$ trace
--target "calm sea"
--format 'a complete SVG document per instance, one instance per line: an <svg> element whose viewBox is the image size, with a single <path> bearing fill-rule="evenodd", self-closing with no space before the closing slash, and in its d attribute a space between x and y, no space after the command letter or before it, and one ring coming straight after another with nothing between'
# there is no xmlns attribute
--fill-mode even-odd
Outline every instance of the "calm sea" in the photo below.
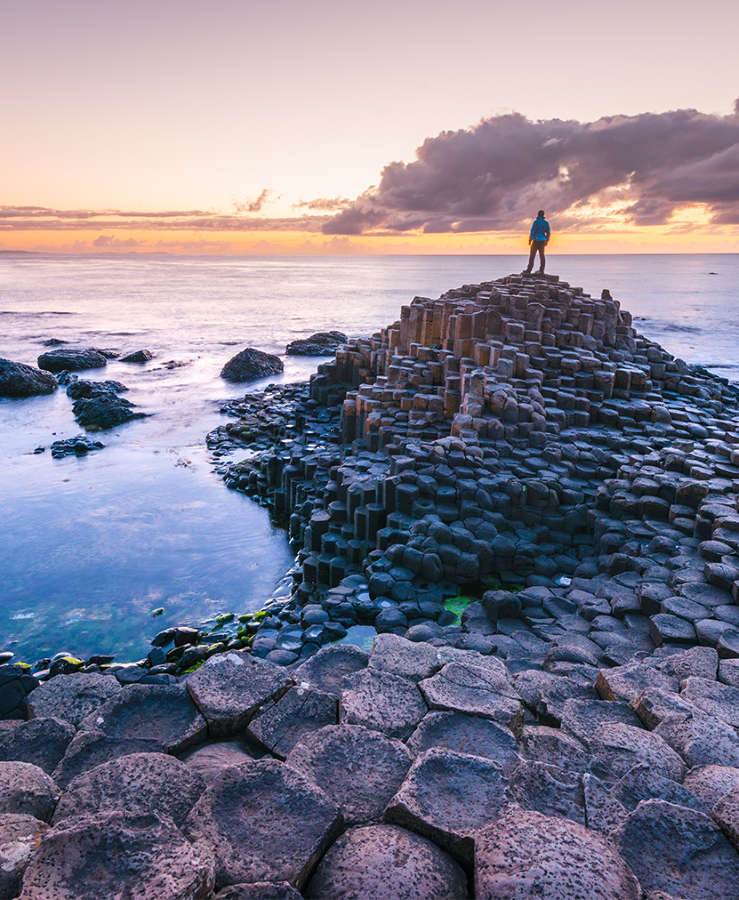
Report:
<svg viewBox="0 0 739 900"><path fill-rule="evenodd" d="M124 351L149 348L155 359L142 367L113 362L88 377L120 379L131 388L127 396L153 417L127 424L102 436L106 448L86 458L56 460L33 449L79 433L66 393L20 401L0 400L0 650L13 649L19 658L32 659L63 649L76 653L115 652L121 659L141 656L153 631L170 624L201 619L223 611L258 609L292 562L284 534L272 527L265 512L245 497L227 491L210 467L202 439L219 422L218 399L244 393L217 377L223 362L246 345L281 354L291 339L333 327L354 334L369 333L398 318L399 307L417 294L434 297L447 289L520 271L523 257L489 256L344 257L336 258L73 257L0 254L0 356L33 364L49 338ZM739 380L739 254L674 256L551 256L549 270L597 295L606 287L635 315L637 328L689 362L704 364L731 380ZM284 381L306 379L319 361L287 358ZM163 616L152 620L151 610L163 606ZM173 360L185 365L167 369L163 364Z"/></svg>

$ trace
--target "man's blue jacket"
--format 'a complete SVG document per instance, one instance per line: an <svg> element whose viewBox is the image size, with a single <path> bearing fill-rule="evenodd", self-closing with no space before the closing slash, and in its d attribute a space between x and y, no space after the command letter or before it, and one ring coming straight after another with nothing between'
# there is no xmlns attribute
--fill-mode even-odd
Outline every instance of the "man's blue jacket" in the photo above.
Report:
<svg viewBox="0 0 739 900"><path fill-rule="evenodd" d="M529 240L539 242L548 241L550 237L550 226L546 219L542 217L537 217L534 221L531 227Z"/></svg>

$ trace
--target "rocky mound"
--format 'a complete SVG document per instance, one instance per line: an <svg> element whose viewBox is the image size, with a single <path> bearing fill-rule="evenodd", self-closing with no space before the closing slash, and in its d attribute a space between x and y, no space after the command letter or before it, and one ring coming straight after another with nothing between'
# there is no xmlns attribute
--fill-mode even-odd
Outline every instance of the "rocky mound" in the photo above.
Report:
<svg viewBox="0 0 739 900"><path fill-rule="evenodd" d="M347 337L344 333L336 331L318 332L311 335L307 338L295 340L286 346L286 353L290 355L317 356L329 355L341 345L347 342Z"/></svg>
<svg viewBox="0 0 739 900"><path fill-rule="evenodd" d="M90 348L80 349L61 347L61 348L45 352L38 357L38 364L39 368L52 372L77 371L88 369L105 367L108 356L99 350Z"/></svg>
<svg viewBox="0 0 739 900"><path fill-rule="evenodd" d="M73 412L78 423L89 431L107 430L134 419L146 417L146 413L135 411L135 405L118 394L127 390L126 386L116 381L95 381L73 380L67 388L67 394L74 400Z"/></svg>
<svg viewBox="0 0 739 900"><path fill-rule="evenodd" d="M284 367L282 360L278 357L253 348L247 348L234 356L226 363L221 371L221 377L228 381L235 382L246 382L282 372Z"/></svg>
<svg viewBox="0 0 739 900"><path fill-rule="evenodd" d="M54 377L34 367L0 358L0 397L20 398L43 394L49 394L56 390L58 383Z"/></svg>

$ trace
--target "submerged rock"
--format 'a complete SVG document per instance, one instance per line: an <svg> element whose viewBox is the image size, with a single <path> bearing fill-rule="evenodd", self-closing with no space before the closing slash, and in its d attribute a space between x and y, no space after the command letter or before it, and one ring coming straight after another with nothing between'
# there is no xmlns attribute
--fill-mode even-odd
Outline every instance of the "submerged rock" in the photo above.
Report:
<svg viewBox="0 0 739 900"><path fill-rule="evenodd" d="M0 358L0 397L22 398L37 395L54 393L58 385L55 378L40 369L24 364Z"/></svg>
<svg viewBox="0 0 739 900"><path fill-rule="evenodd" d="M78 435L71 438L54 441L51 445L51 454L53 458L59 459L69 455L84 456L91 452L102 449L106 446L100 441L95 441L88 438L83 435Z"/></svg>
<svg viewBox="0 0 739 900"><path fill-rule="evenodd" d="M38 357L38 364L39 368L52 372L77 371L104 367L107 363L107 356L95 348L79 349L65 347L45 352Z"/></svg>
<svg viewBox="0 0 739 900"><path fill-rule="evenodd" d="M235 382L243 382L252 381L266 376L282 373L284 366L282 360L278 357L253 348L247 348L237 354L226 363L221 371L221 377L228 381Z"/></svg>
<svg viewBox="0 0 739 900"><path fill-rule="evenodd" d="M120 362L131 363L144 363L150 361L153 357L152 352L147 349L143 349L132 352L120 357Z"/></svg>
<svg viewBox="0 0 739 900"><path fill-rule="evenodd" d="M346 343L348 337L340 331L331 331L327 332L318 332L311 335L307 338L294 340L286 348L286 354L291 355L316 356L329 355L342 344Z"/></svg>
<svg viewBox="0 0 739 900"><path fill-rule="evenodd" d="M78 423L90 431L107 430L134 419L146 417L146 413L134 411L135 405L130 401L118 395L127 390L126 386L116 381L72 381L67 388L67 394L74 400L73 412Z"/></svg>

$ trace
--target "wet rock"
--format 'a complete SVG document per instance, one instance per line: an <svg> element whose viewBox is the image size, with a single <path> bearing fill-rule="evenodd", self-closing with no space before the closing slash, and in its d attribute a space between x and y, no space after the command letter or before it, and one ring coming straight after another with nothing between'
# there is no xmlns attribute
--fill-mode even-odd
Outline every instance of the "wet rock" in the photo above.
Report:
<svg viewBox="0 0 739 900"><path fill-rule="evenodd" d="M19 761L0 762L0 813L22 814L32 816L43 821L49 821L56 805L59 795L59 789L50 776L37 766Z"/></svg>
<svg viewBox="0 0 739 900"><path fill-rule="evenodd" d="M288 765L303 773L310 781L322 789L330 799L339 806L347 825L362 823L380 818L387 804L402 782L411 764L411 755L405 745L378 732L354 725L326 726L303 738L295 747L287 758Z"/></svg>
<svg viewBox="0 0 739 900"><path fill-rule="evenodd" d="M67 371L67 372L106 367L107 357L96 349L79 349L64 347L42 353L37 360L39 368L54 373Z"/></svg>
<svg viewBox="0 0 739 900"><path fill-rule="evenodd" d="M344 833L329 850L321 861L304 892L305 897L320 900L331 897L340 897L344 900L385 900L390 897L411 900L450 900L469 896L466 877L459 865L432 842L418 835L396 826L384 824L353 828Z"/></svg>
<svg viewBox="0 0 739 900"><path fill-rule="evenodd" d="M150 361L153 357L152 352L147 349L139 349L141 350L134 351L120 357L120 361L126 363L144 363Z"/></svg>
<svg viewBox="0 0 739 900"><path fill-rule="evenodd" d="M739 768L714 765L692 768L685 777L683 784L710 809L731 790L739 786Z"/></svg>
<svg viewBox="0 0 739 900"><path fill-rule="evenodd" d="M401 787L388 805L385 815L386 821L403 826L422 834L458 858L468 863L472 861L474 832L494 820L507 799L507 781L503 772L495 763L483 758L440 749L430 749L417 758Z"/></svg>
<svg viewBox="0 0 739 900"><path fill-rule="evenodd" d="M92 820L72 821L49 832L27 868L24 876L21 900L100 900L104 897L125 897L129 900L150 900L161 897L176 900L204 900L211 895L214 879L213 860L188 842L176 827L153 813L132 817L111 813Z"/></svg>
<svg viewBox="0 0 739 900"><path fill-rule="evenodd" d="M339 717L342 724L362 725L402 740L408 737L428 710L415 682L403 678L368 668L345 677L339 704Z"/></svg>
<svg viewBox="0 0 739 900"><path fill-rule="evenodd" d="M180 826L205 787L205 782L193 769L171 756L160 753L135 753L102 764L80 775L68 784L55 811L53 821L55 826L66 819L82 816L94 817L99 813L120 812L130 817L152 812L169 819Z"/></svg>
<svg viewBox="0 0 739 900"><path fill-rule="evenodd" d="M337 698L330 694L299 686L290 689L277 700L268 702L256 713L249 723L248 732L270 752L281 759L285 759L296 744L306 735L328 725L334 725L338 720L338 707Z"/></svg>
<svg viewBox="0 0 739 900"><path fill-rule="evenodd" d="M30 815L16 814L0 814L0 899L7 900L18 896L24 871L48 829L46 824Z"/></svg>
<svg viewBox="0 0 739 900"><path fill-rule="evenodd" d="M422 720L407 742L408 749L417 756L432 748L444 749L459 753L474 755L493 761L505 772L510 772L519 762L518 748L515 738L510 730L486 718L453 712L429 712Z"/></svg>
<svg viewBox="0 0 739 900"><path fill-rule="evenodd" d="M64 720L77 727L83 719L108 700L119 695L121 687L117 681L108 675L93 673L80 673L71 675L59 675L42 684L29 698L29 714L33 717L53 717Z"/></svg>
<svg viewBox="0 0 739 900"><path fill-rule="evenodd" d="M248 748L240 741L221 741L204 745L184 753L180 760L185 763L208 783L218 776L224 769L233 766L239 765L252 759L259 758L262 754L254 748Z"/></svg>
<svg viewBox="0 0 739 900"><path fill-rule="evenodd" d="M270 375L281 373L284 367L282 360L278 357L263 352L254 348L247 348L234 356L226 363L221 371L221 377L228 381L235 382L243 382L252 381Z"/></svg>
<svg viewBox="0 0 739 900"><path fill-rule="evenodd" d="M159 749L172 753L181 751L203 739L207 730L206 722L193 703L184 687L167 685L146 685L135 684L124 686L119 694L100 706L80 723L80 730L98 731L110 738L121 740L140 739L155 742Z"/></svg>
<svg viewBox="0 0 739 900"><path fill-rule="evenodd" d="M33 764L44 770L47 774L51 774L65 753L69 744L75 735L75 728L68 723L55 718L41 718L22 723L8 733L0 733L0 761L21 761Z"/></svg>
<svg viewBox="0 0 739 900"><path fill-rule="evenodd" d="M612 836L618 850L639 879L644 890L662 890L679 897L688 897L692 900L716 900L737 895L739 891L739 859L717 825L707 816L699 812L661 800L649 800L639 804Z"/></svg>
<svg viewBox="0 0 739 900"><path fill-rule="evenodd" d="M22 398L32 396L52 393L58 386L57 380L52 376L32 366L27 365L0 358L0 397Z"/></svg>
<svg viewBox="0 0 739 900"><path fill-rule="evenodd" d="M243 729L262 705L281 696L292 683L292 679L283 669L268 662L256 659L247 653L230 652L211 656L203 666L187 679L187 690L207 722L209 733L214 737L232 735Z"/></svg>
<svg viewBox="0 0 739 900"><path fill-rule="evenodd" d="M88 731L84 730L76 733L66 749L65 754L52 773L52 777L59 787L64 789L68 783L81 774L102 764L132 753L159 752L162 745L157 741L144 738L128 738L118 739L110 737L99 731Z"/></svg>
<svg viewBox="0 0 739 900"><path fill-rule="evenodd" d="M0 721L12 719L27 719L27 696L39 686L37 679L31 675L22 666L15 664L2 664L0 668Z"/></svg>
<svg viewBox="0 0 739 900"><path fill-rule="evenodd" d="M73 411L76 421L89 431L107 430L134 419L147 417L146 413L134 411L136 406L130 401L119 396L119 392L126 390L125 386L115 381L94 382L80 381L71 383L67 390L69 395L76 398L73 404Z"/></svg>
<svg viewBox="0 0 739 900"><path fill-rule="evenodd" d="M68 439L63 439L52 442L50 450L52 457L56 459L63 458L70 455L83 456L90 452L96 451L104 448L105 445L99 441L94 441L85 437L84 435L78 435Z"/></svg>
<svg viewBox="0 0 739 900"><path fill-rule="evenodd" d="M341 814L336 806L301 774L275 760L258 760L224 770L208 787L194 807L184 826L186 833L195 844L216 856L216 886L254 881L286 881L300 889L312 868L341 828Z"/></svg>
<svg viewBox="0 0 739 900"><path fill-rule="evenodd" d="M288 345L285 352L289 355L318 356L330 354L347 341L347 337L344 333L337 331L318 332L311 335L307 338L294 340Z"/></svg>
<svg viewBox="0 0 739 900"><path fill-rule="evenodd" d="M598 898L602 900L638 900L641 893L637 880L610 843L600 835L566 819L545 816L537 812L511 807L492 825L480 832L475 839L475 896L480 900L501 900L515 896Z"/></svg>
<svg viewBox="0 0 739 900"><path fill-rule="evenodd" d="M434 676L421 682L419 686L430 708L454 711L486 716L505 725L515 734L520 733L523 721L523 707L516 691L505 677L496 672L476 666L453 662L447 664Z"/></svg>
<svg viewBox="0 0 739 900"><path fill-rule="evenodd" d="M595 758L594 771L599 777L606 779L620 778L636 765L648 765L654 772L677 781L682 781L686 768L680 756L655 732L621 723L604 723L597 728L590 741L590 748Z"/></svg>
<svg viewBox="0 0 739 900"><path fill-rule="evenodd" d="M380 634L375 640L369 659L369 665L374 668L413 680L418 681L428 677L441 667L436 648L426 643L416 643L394 634Z"/></svg>

